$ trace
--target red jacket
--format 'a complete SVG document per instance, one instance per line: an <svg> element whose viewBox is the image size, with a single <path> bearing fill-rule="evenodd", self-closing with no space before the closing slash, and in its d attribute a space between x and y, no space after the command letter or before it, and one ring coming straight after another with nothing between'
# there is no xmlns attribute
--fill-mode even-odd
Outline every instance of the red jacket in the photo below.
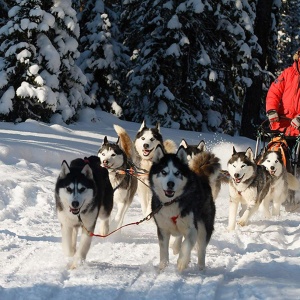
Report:
<svg viewBox="0 0 300 300"><path fill-rule="evenodd" d="M285 69L275 81L271 85L267 94L266 101L266 111L272 110L276 110L280 118L279 122L274 122L270 124L272 130L278 130L282 131L286 128L285 135L298 136L300 131L294 128L290 124L291 119L292 119L300 114L300 72L299 74L300 66L300 59L298 62L294 62L292 66Z"/></svg>

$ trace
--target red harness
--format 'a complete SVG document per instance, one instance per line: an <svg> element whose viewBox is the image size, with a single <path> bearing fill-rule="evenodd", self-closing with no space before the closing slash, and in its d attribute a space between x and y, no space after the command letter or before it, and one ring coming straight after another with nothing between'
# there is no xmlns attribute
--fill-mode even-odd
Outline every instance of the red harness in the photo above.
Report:
<svg viewBox="0 0 300 300"><path fill-rule="evenodd" d="M175 216L171 217L172 222L176 225L177 224L177 220L179 216L178 214L177 216Z"/></svg>

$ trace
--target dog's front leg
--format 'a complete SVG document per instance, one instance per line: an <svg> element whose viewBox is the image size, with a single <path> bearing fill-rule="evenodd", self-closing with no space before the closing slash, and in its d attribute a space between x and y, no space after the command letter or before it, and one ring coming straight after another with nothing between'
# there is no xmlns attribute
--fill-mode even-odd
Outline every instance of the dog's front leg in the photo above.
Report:
<svg viewBox="0 0 300 300"><path fill-rule="evenodd" d="M230 197L229 208L228 226L228 231L233 231L235 228L236 222L237 208L238 210L239 201L237 199L231 198Z"/></svg>
<svg viewBox="0 0 300 300"><path fill-rule="evenodd" d="M61 225L62 239L62 245L64 254L69 257L73 257L75 253L76 249L77 231L77 230L72 227L70 227L66 225ZM75 236L76 234L76 238Z"/></svg>
<svg viewBox="0 0 300 300"><path fill-rule="evenodd" d="M251 216L257 211L259 207L259 203L257 203L256 199L251 201L250 201L248 205L246 210L243 215L238 222L239 225L242 226L246 226Z"/></svg>
<svg viewBox="0 0 300 300"><path fill-rule="evenodd" d="M74 258L72 264L70 265L70 269L75 269L81 262L85 260L88 252L89 251L92 239L92 237L83 229L80 240L80 243L78 248L74 256ZM94 227L90 229L91 233L94 229Z"/></svg>
<svg viewBox="0 0 300 300"><path fill-rule="evenodd" d="M160 253L160 258L159 269L162 270L168 265L169 259L169 246L170 234L169 232L158 227L157 230L158 237L159 241Z"/></svg>
<svg viewBox="0 0 300 300"><path fill-rule="evenodd" d="M179 272L180 272L187 268L188 265L190 261L191 253L192 249L194 246L196 242L197 236L197 232L196 228L191 228L187 235L184 236L184 240L182 243L181 248L177 262L177 267Z"/></svg>

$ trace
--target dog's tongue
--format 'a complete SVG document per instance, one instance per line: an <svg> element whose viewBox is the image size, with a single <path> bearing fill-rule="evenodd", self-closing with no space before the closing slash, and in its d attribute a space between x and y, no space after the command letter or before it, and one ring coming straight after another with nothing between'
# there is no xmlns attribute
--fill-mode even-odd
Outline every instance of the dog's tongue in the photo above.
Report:
<svg viewBox="0 0 300 300"><path fill-rule="evenodd" d="M236 178L235 181L236 183L240 183L241 182L241 178Z"/></svg>
<svg viewBox="0 0 300 300"><path fill-rule="evenodd" d="M175 193L173 190L165 190L165 195L168 197L173 197Z"/></svg>
<svg viewBox="0 0 300 300"><path fill-rule="evenodd" d="M146 156L148 156L151 151L149 150L143 150L143 154Z"/></svg>
<svg viewBox="0 0 300 300"><path fill-rule="evenodd" d="M70 212L71 212L75 215L77 215L79 213L79 209L75 209L70 207Z"/></svg>

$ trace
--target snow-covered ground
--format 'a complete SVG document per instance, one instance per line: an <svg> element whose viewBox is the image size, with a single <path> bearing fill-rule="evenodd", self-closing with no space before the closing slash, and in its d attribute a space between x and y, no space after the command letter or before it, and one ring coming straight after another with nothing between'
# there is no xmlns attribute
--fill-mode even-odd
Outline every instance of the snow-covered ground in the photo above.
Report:
<svg viewBox="0 0 300 300"><path fill-rule="evenodd" d="M207 250L207 267L205 271L199 271L196 264L196 253L193 252L189 269L179 274L176 269L176 258L170 250L170 265L162 272L158 272L159 251L155 226L152 220L123 228L121 234L116 233L106 238L94 238L85 264L74 270L66 269L67 261L62 252L60 226L55 213L54 186L62 161L96 154L105 134L111 142L117 140L113 125L118 124L126 129L133 139L141 124L132 123L119 120L106 113L98 112L99 119L96 123L80 122L71 126L51 125L30 121L15 125L11 123L0 123L0 299L6 300L29 299L101 299L106 300L165 299L170 300L185 299L258 299L265 300L300 299L300 212L287 212L282 208L281 217L265 220L260 212L254 216L250 224L231 233L226 232L228 217L228 186L224 185L216 202L217 209L215 230ZM254 149L255 141L240 137L183 131L162 128L163 138L171 138L178 144L184 137L189 144L196 144L203 138L208 148L221 158L223 170L231 154L233 145L241 151L250 146ZM139 221L142 217L138 195L129 209L124 224Z"/></svg>

